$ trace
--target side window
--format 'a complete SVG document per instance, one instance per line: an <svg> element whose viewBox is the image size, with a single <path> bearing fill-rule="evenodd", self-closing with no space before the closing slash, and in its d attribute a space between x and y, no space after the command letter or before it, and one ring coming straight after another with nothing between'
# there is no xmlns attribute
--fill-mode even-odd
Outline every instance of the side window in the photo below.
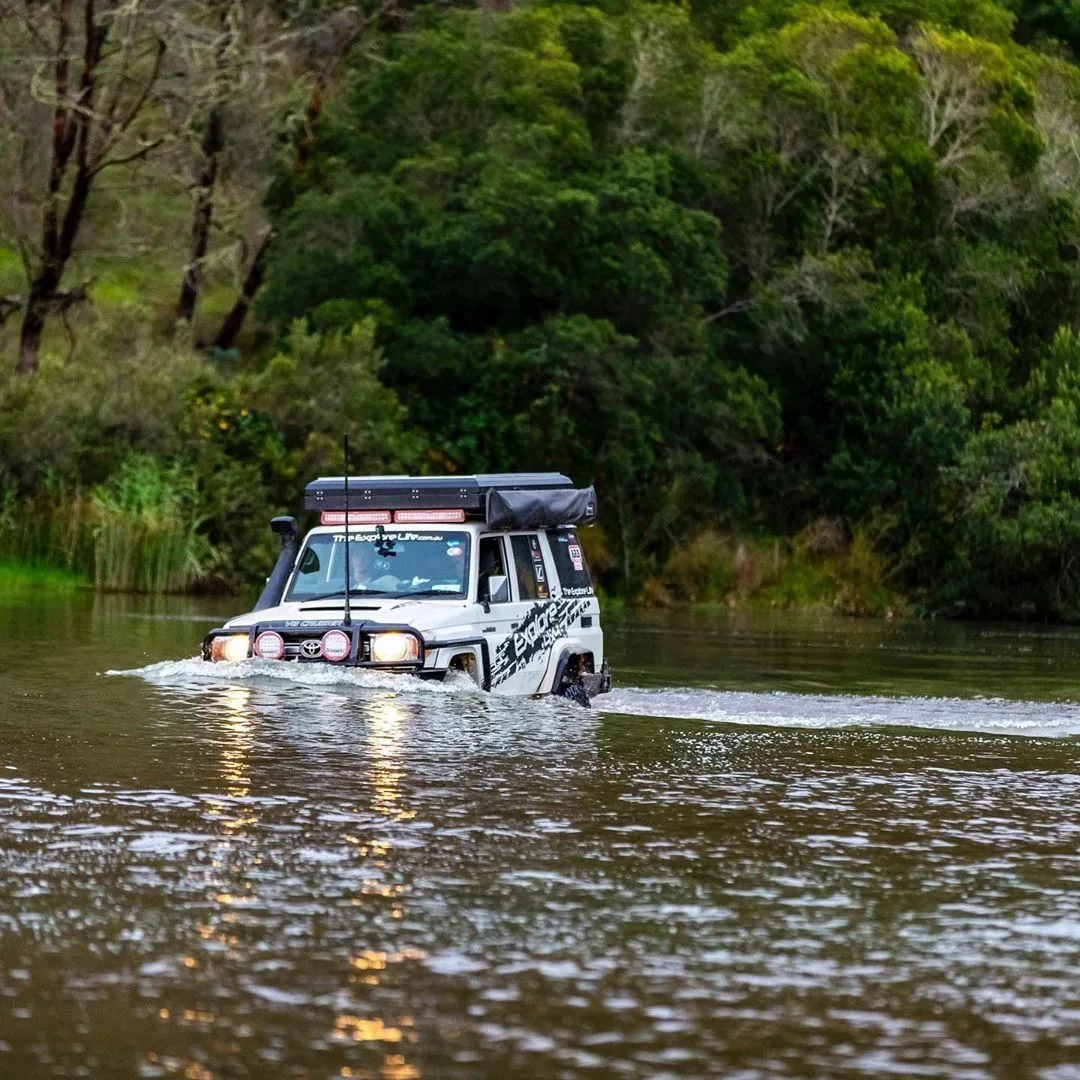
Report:
<svg viewBox="0 0 1080 1080"><path fill-rule="evenodd" d="M522 601L531 600L547 600L550 594L542 551L537 534L511 536L511 544L519 592L519 597Z"/></svg>
<svg viewBox="0 0 1080 1080"><path fill-rule="evenodd" d="M555 568L564 595L573 596L593 595L593 587L589 570L576 531L572 529L548 530L546 534L552 552Z"/></svg>
<svg viewBox="0 0 1080 1080"><path fill-rule="evenodd" d="M510 601L509 579L507 573L503 541L501 537L482 537L479 546L479 572L480 596L484 596L486 583L491 603L505 603Z"/></svg>

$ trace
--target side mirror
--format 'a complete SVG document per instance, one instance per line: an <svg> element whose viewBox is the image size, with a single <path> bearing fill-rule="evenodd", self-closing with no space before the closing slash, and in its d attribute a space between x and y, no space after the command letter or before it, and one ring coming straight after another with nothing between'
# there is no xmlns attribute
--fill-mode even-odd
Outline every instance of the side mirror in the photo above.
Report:
<svg viewBox="0 0 1080 1080"><path fill-rule="evenodd" d="M486 611L491 603L505 603L510 600L509 579L507 575L488 575L481 579L479 593L480 602L484 605Z"/></svg>

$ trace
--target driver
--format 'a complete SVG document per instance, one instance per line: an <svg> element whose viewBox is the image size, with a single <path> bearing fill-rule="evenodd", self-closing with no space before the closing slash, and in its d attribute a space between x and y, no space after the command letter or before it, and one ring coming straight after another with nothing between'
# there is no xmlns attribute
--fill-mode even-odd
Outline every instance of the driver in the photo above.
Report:
<svg viewBox="0 0 1080 1080"><path fill-rule="evenodd" d="M369 541L353 539L349 544L349 579L350 590L374 591L385 592L398 590L401 586L399 579L393 574L393 557L380 555L376 544Z"/></svg>

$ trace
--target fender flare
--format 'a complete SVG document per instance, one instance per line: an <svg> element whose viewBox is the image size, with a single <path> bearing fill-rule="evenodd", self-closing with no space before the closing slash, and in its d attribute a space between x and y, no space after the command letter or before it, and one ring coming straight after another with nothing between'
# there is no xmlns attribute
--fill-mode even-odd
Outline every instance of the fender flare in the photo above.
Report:
<svg viewBox="0 0 1080 1080"><path fill-rule="evenodd" d="M485 660L481 648L476 645L465 646L454 649L446 664L447 672L453 670L455 661L467 656L472 662L472 674L478 687L484 688L485 672Z"/></svg>
<svg viewBox="0 0 1080 1080"><path fill-rule="evenodd" d="M559 684L570 660L577 656L585 656L594 657L594 649L578 638L565 638L556 641L552 648L548 665L536 692L540 694L550 694Z"/></svg>

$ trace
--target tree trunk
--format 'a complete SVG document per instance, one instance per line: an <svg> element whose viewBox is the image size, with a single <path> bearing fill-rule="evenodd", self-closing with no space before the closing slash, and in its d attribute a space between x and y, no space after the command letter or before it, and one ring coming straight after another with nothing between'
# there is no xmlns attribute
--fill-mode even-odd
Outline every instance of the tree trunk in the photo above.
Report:
<svg viewBox="0 0 1080 1080"><path fill-rule="evenodd" d="M32 375L37 371L39 354L45 322L48 293L43 293L35 280L35 287L31 289L24 312L20 336L20 346L17 370L21 375Z"/></svg>
<svg viewBox="0 0 1080 1080"><path fill-rule="evenodd" d="M212 109L208 120L202 148L204 162L196 190L195 209L192 227L192 240L190 260L186 269L178 303L178 318L190 322L194 315L201 283L202 264L208 249L213 216L214 196L222 146L222 122L219 108L215 105Z"/></svg>
<svg viewBox="0 0 1080 1080"><path fill-rule="evenodd" d="M215 191L224 143L222 106L227 94L227 80L233 36L228 0L220 0L220 30L215 60L214 93L204 130L201 148L202 166L196 187L190 260L186 268L178 303L178 318L190 322L194 315L201 285L202 265L208 249L213 217Z"/></svg>
<svg viewBox="0 0 1080 1080"><path fill-rule="evenodd" d="M84 217L94 175L89 156L97 83L97 67L108 32L106 26L95 23L95 0L84 0L85 37L81 78L73 104L68 105L70 63L68 53L70 34L71 0L61 0L58 12L57 47L54 78L57 102L54 112L50 172L42 232L41 265L30 284L20 335L20 347L17 371L29 376L36 373L46 316L56 294ZM71 191L61 217L61 191L73 154L75 171Z"/></svg>
<svg viewBox="0 0 1080 1080"><path fill-rule="evenodd" d="M273 234L271 229L263 239L252 261L242 286L240 294L224 321L213 343L214 347L220 349L231 348L243 325L253 300L265 278L266 262ZM320 75L316 80L309 97L306 109L306 129L295 145L293 165L294 172L301 173L308 165L314 145L314 129L321 115L324 106L326 90L326 79Z"/></svg>
<svg viewBox="0 0 1080 1080"><path fill-rule="evenodd" d="M268 231L259 245L244 280L240 294L224 321L213 343L214 348L224 350L232 347L243 325L252 302L265 277L266 261L272 238L272 232Z"/></svg>

